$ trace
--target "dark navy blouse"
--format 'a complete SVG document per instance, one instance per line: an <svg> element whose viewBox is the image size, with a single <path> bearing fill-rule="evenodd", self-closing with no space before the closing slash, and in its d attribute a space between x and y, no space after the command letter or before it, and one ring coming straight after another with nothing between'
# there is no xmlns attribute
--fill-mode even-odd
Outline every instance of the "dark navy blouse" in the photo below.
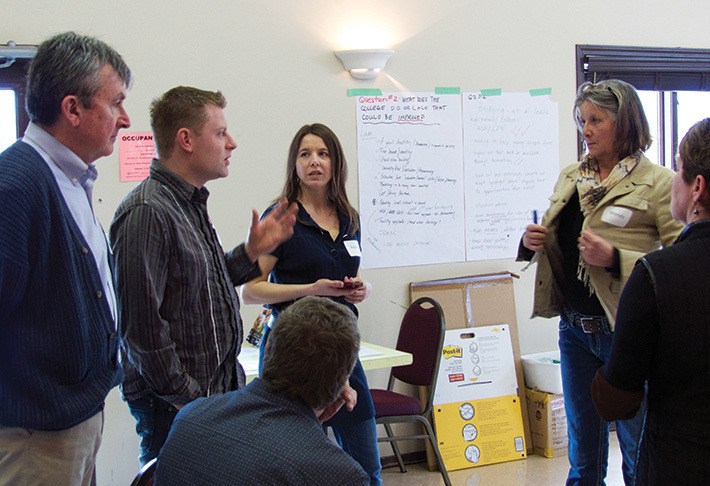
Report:
<svg viewBox="0 0 710 486"><path fill-rule="evenodd" d="M298 202L299 210L292 238L283 243L271 254L279 259L270 275L270 282L281 284L308 284L323 278L342 281L345 277L353 277L357 275L360 263L360 256L350 256L344 242L348 240L356 240L360 245L360 231L349 234L350 225L348 215L339 211L340 229L337 239L333 240L328 231L320 228L303 206ZM289 301L271 305L274 317L294 301ZM357 308L340 297L333 297L334 300L347 306L358 316ZM267 214L273 209L272 205L263 215Z"/></svg>
<svg viewBox="0 0 710 486"><path fill-rule="evenodd" d="M357 276L361 257L350 255L344 243L348 240L356 240L360 245L360 230L349 235L350 224L348 215L339 211L340 232L334 241L328 231L321 228L312 218L302 205L298 202L299 210L292 238L281 244L272 254L278 259L269 277L271 282L279 284L308 284L322 278L338 280ZM354 410L349 413L344 407L325 424L331 426L347 421L361 421L374 417L374 406L371 399L364 370L359 359L350 378L350 385L358 392L358 400ZM269 305L275 320L279 313L294 301L288 301ZM356 307L341 297L329 297L335 301L347 306L358 316ZM272 205L265 211L264 216L274 209Z"/></svg>

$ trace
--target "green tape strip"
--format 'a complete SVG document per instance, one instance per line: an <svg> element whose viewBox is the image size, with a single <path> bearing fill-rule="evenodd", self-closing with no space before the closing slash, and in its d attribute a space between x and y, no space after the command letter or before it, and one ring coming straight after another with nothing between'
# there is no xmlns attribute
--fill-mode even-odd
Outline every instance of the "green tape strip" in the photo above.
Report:
<svg viewBox="0 0 710 486"><path fill-rule="evenodd" d="M348 96L352 97L353 96L365 96L382 95L381 90L376 88L352 88L348 90Z"/></svg>
<svg viewBox="0 0 710 486"><path fill-rule="evenodd" d="M435 90L435 94L460 94L461 92L460 88L458 87L436 87Z"/></svg>
<svg viewBox="0 0 710 486"><path fill-rule="evenodd" d="M503 89L500 88L496 89L482 89L480 93L484 96L499 96L502 94L502 90Z"/></svg>
<svg viewBox="0 0 710 486"><path fill-rule="evenodd" d="M530 96L536 96L551 95L552 91L552 88L547 88L533 89L529 90Z"/></svg>

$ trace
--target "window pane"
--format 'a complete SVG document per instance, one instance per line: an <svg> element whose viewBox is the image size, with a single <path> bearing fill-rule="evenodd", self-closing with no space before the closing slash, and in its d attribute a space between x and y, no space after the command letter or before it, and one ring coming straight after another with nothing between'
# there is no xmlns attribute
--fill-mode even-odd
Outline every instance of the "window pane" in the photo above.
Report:
<svg viewBox="0 0 710 486"><path fill-rule="evenodd" d="M678 127L678 132L679 142L689 129L694 123L710 116L710 92L680 91L677 94L678 106L677 104Z"/></svg>
<svg viewBox="0 0 710 486"><path fill-rule="evenodd" d="M661 145L659 142L659 123L658 100L658 91L653 91L639 90L638 94L648 121L652 140L651 146L644 154L653 162L658 164L662 163L662 158L660 152Z"/></svg>
<svg viewBox="0 0 710 486"><path fill-rule="evenodd" d="M16 141L17 137L17 119L15 94L14 90L0 89L0 152Z"/></svg>

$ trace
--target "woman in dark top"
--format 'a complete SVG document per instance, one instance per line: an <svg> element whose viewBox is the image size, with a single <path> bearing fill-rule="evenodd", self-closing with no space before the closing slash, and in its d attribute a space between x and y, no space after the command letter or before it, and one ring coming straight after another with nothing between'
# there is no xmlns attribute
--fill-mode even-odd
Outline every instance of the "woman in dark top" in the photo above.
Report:
<svg viewBox="0 0 710 486"><path fill-rule="evenodd" d="M278 325L278 314L297 299L309 295L326 296L349 307L357 314L356 304L368 297L371 286L358 275L361 254L359 215L349 202L345 189L347 163L339 140L329 127L321 124L303 126L295 136L289 149L287 165L287 177L281 197L298 204L299 208L293 237L281 245L270 255L259 259L262 276L244 285L240 293L245 303L266 304L273 310L269 326ZM351 411L344 407L325 424L331 426L336 438L345 451L358 461L370 476L372 485L381 485L379 456L373 406L364 371L359 359L350 378L350 399L356 399L357 403ZM262 353L268 339L269 328L267 328L262 343Z"/></svg>
<svg viewBox="0 0 710 486"><path fill-rule="evenodd" d="M687 225L675 244L670 247L650 254L639 260L621 295L610 360L596 374L592 387L592 395L599 414L606 420L625 419L637 413L644 396L644 383L648 380L648 411L641 442L636 479L636 485L701 485L710 482L710 332L710 191L710 117L693 125L681 142L677 162L678 172L673 179L671 209L673 217Z"/></svg>
<svg viewBox="0 0 710 486"><path fill-rule="evenodd" d="M643 154L651 144L649 127L638 96L633 87L621 81L610 80L585 84L580 87L574 106L574 116L588 148L581 162L563 168L550 199L551 203L540 224L530 224L522 237L519 258L536 261L534 316L552 317L560 315L559 334L562 378L569 437L568 457L570 463L567 484L602 484L607 470L609 424L601 419L594 409L590 394L590 386L596 370L608 361L619 295L637 259L647 253L673 242L683 227L670 216L669 206L672 172L649 161ZM626 484L632 484L643 413L616 424L623 460L623 473Z"/></svg>

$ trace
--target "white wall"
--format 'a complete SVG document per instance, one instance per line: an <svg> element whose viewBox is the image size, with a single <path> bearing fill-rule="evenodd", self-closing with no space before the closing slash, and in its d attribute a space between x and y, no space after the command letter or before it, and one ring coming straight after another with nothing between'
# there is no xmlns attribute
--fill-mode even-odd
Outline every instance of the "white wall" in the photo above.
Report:
<svg viewBox="0 0 710 486"><path fill-rule="evenodd" d="M510 92L550 86L560 109L560 158L563 165L574 161L576 136L570 113L575 91L575 44L710 47L710 3L681 0L598 0L592 3L569 0L510 0L488 1L460 0L312 0L305 2L262 0L171 1L167 0L113 2L80 0L69 2L0 0L0 42L38 43L51 34L70 29L100 37L121 52L136 77L126 103L134 131L149 131L148 106L152 99L178 83L223 91L229 102L226 113L231 131L240 146L233 155L230 178L208 184L212 194L208 208L226 249L244 240L252 207L262 210L279 191L283 180L286 150L292 136L302 124L318 121L330 125L340 137L351 163L349 194L357 204L357 180L354 100L345 94L349 87L376 87L384 91L429 91L438 86L459 86L463 91L497 87ZM393 345L404 307L408 304L408 282L504 270L518 273L523 266L510 260L490 261L363 271L364 276L374 284L373 296L360 306L363 339L385 345ZM130 416L114 390L108 398L104 442L99 459L99 485L128 484L137 468L137 441ZM340 35L359 22L383 28L389 38L384 46L397 50L387 65L387 73L372 81L356 81L344 73L332 50L372 46L344 42ZM533 281L532 268L515 283L517 313L522 353L547 350L556 347L556 321L529 318ZM135 184L118 182L118 163L116 154L99 162L100 179L95 189L97 213L107 228L118 203ZM371 386L384 386L386 371L370 373ZM254 305L243 308L244 321L249 326L259 309Z"/></svg>

